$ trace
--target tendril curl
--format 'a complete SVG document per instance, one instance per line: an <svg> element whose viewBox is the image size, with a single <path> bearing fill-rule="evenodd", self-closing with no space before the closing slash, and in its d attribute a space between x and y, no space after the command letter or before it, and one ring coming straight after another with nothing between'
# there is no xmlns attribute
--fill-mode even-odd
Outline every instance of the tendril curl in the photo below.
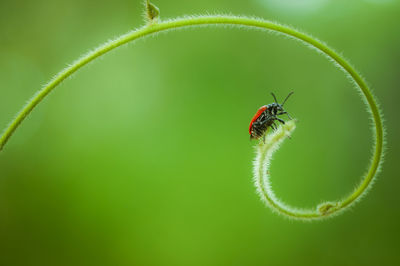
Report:
<svg viewBox="0 0 400 266"><path fill-rule="evenodd" d="M274 153L286 138L290 137L296 126L294 120L290 120L283 125L279 126L278 129L270 133L265 136L265 141L260 141L256 147L256 157L254 161L254 166L253 170L254 174L253 180L256 187L257 191L264 203L274 211L289 218L301 220L313 220L331 217L338 214L350 205L343 206L343 201L339 202L324 202L317 206L315 210L311 209L307 210L293 207L286 204L277 198L271 186L269 170L270 161Z"/></svg>
<svg viewBox="0 0 400 266"><path fill-rule="evenodd" d="M348 207L358 199L366 192L377 173L382 161L384 136L381 114L375 99L369 88L364 80L348 62L341 56L322 42L308 35L298 31L288 26L285 26L278 23L257 18L252 18L240 16L212 15L214 16L194 16L179 18L163 21L159 19L159 10L147 0L147 20L145 25L139 29L133 30L113 40L109 41L95 49L84 55L60 72L33 96L17 115L11 122L0 137L0 151L2 150L10 138L21 123L44 98L66 79L83 67L97 58L116 48L144 37L171 30L202 26L215 26L220 25L240 27L270 31L285 35L302 42L318 51L328 58L348 76L354 83L356 88L360 90L362 99L365 101L370 111L373 123L374 141L374 150L369 169L359 185L347 198L335 203L325 203L319 206L315 212L304 212L281 205L272 196L268 201L270 206L279 213L297 219L313 219L326 217L343 210ZM291 132L290 128L291 122L276 133L283 132ZM273 135L279 141L281 140L278 135ZM263 193L266 197L269 193Z"/></svg>

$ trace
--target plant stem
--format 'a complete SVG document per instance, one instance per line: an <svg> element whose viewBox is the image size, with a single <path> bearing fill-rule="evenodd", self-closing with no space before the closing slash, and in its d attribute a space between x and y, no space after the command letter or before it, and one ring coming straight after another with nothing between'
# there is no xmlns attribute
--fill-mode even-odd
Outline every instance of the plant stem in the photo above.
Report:
<svg viewBox="0 0 400 266"><path fill-rule="evenodd" d="M354 190L352 194L341 201L333 208L334 212L347 207L357 199L366 191L377 172L382 158L384 137L382 121L379 109L373 96L369 88L364 80L346 60L333 50L323 43L310 36L283 25L273 22L260 19L234 16L228 16L219 15L215 16L197 16L175 19L147 25L132 31L104 44L85 55L63 70L54 77L51 81L35 94L33 98L23 108L9 125L4 132L0 139L0 151L2 150L9 139L21 123L42 100L62 82L78 70L90 62L108 52L118 47L137 39L150 35L169 30L204 25L227 25L274 31L294 38L303 42L319 51L329 58L333 60L344 72L350 76L360 90L371 112L374 124L375 144L370 168L358 187ZM289 210L277 210L289 216L297 216Z"/></svg>

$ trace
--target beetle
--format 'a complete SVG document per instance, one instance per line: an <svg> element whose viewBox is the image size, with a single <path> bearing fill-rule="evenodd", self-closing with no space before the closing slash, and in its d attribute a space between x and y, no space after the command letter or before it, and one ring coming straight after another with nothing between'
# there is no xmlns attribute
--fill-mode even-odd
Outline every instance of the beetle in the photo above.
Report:
<svg viewBox="0 0 400 266"><path fill-rule="evenodd" d="M281 105L279 104L274 93L270 93L273 97L275 102L264 106L260 107L252 119L249 126L250 140L254 139L258 139L261 137L265 137L265 134L269 127L270 127L274 130L277 128L276 121L278 121L283 124L286 122L278 117L279 116L285 114L291 119L290 115L283 109L283 106L288 99L294 92L290 92Z"/></svg>

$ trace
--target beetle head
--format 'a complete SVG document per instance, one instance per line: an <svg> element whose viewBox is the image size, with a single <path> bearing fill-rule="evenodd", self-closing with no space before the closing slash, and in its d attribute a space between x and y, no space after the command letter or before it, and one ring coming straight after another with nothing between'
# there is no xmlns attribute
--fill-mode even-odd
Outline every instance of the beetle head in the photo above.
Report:
<svg viewBox="0 0 400 266"><path fill-rule="evenodd" d="M271 93L271 94L273 97L275 101L275 103L271 104L272 107L274 111L275 115L282 112L286 112L285 111L283 107L285 103L288 99L294 92L290 92L283 102L281 103L283 104L279 104L274 93Z"/></svg>

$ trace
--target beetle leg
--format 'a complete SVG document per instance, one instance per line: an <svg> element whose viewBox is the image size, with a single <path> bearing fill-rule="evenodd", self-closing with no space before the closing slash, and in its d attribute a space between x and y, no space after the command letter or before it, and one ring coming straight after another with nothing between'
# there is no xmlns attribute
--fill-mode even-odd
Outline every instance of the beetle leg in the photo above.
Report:
<svg viewBox="0 0 400 266"><path fill-rule="evenodd" d="M276 115L281 115L286 114L291 121L292 117L285 111L283 112L281 112Z"/></svg>
<svg viewBox="0 0 400 266"><path fill-rule="evenodd" d="M256 121L252 124L255 125L260 125L262 123L260 121Z"/></svg>
<svg viewBox="0 0 400 266"><path fill-rule="evenodd" d="M285 121L279 118L276 118L276 120L277 120L283 124L285 124Z"/></svg>

